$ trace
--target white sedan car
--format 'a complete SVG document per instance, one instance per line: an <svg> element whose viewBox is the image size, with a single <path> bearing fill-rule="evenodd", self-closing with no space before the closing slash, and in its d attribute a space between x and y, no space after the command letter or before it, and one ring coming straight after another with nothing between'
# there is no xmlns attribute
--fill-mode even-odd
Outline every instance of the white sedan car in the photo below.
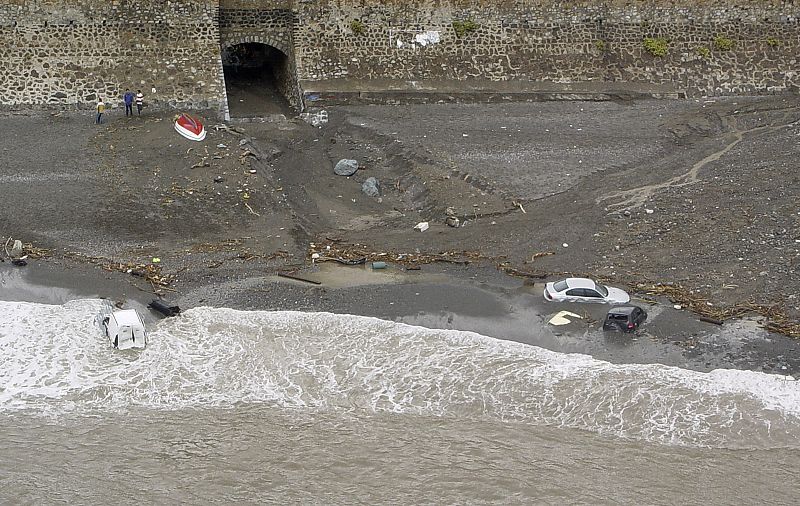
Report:
<svg viewBox="0 0 800 506"><path fill-rule="evenodd" d="M543 294L545 299L551 301L574 302L585 302L619 304L624 304L630 302L630 296L624 291L620 289L612 287L608 287L586 278L569 278L560 281L547 283Z"/></svg>

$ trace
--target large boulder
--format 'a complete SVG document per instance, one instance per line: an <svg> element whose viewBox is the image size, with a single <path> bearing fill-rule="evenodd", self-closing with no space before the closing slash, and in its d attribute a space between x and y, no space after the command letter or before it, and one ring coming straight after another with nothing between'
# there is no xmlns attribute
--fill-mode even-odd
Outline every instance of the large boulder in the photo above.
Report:
<svg viewBox="0 0 800 506"><path fill-rule="evenodd" d="M374 177L369 177L362 185L362 192L367 195L371 197L378 197L381 195L380 190L380 186L378 180Z"/></svg>
<svg viewBox="0 0 800 506"><path fill-rule="evenodd" d="M358 163L356 160L348 159L342 159L335 165L334 170L335 174L343 176L351 176L357 172L358 168Z"/></svg>

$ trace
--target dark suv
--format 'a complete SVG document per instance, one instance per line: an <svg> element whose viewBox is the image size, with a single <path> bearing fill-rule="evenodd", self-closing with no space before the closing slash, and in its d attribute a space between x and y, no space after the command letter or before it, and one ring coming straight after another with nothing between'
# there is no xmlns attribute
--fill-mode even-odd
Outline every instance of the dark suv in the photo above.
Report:
<svg viewBox="0 0 800 506"><path fill-rule="evenodd" d="M603 324L603 330L608 331L612 331L631 332L636 330L647 318L647 313L641 308L637 306L619 306L613 308L608 312Z"/></svg>

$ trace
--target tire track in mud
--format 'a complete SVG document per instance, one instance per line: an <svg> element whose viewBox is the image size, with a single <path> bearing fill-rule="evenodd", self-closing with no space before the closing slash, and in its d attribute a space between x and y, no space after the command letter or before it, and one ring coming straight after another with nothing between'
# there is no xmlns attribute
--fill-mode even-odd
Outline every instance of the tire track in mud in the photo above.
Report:
<svg viewBox="0 0 800 506"><path fill-rule="evenodd" d="M800 120L796 120L792 122L778 125L766 125L745 129L737 129L728 136L733 138L722 148L714 152L695 163L687 172L671 178L666 181L611 193L595 199L597 204L616 199L623 199L617 202L611 203L608 207L619 212L629 211L641 207L659 191L671 188L676 188L695 184L701 181L698 175L700 170L710 163L718 161L748 136L766 132L771 132L797 125Z"/></svg>

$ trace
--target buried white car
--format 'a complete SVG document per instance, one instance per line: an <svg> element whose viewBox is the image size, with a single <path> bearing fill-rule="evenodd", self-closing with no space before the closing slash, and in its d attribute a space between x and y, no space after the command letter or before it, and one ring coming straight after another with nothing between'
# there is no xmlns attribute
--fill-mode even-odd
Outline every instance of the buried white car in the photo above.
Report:
<svg viewBox="0 0 800 506"><path fill-rule="evenodd" d="M105 333L110 342L116 349L123 350L134 348L145 348L147 344L147 336L143 320L137 311L133 309L115 311L104 316L101 321L102 326Z"/></svg>
<svg viewBox="0 0 800 506"><path fill-rule="evenodd" d="M586 278L569 278L560 281L547 283L543 293L545 299L551 301L574 302L606 303L613 304L624 304L630 302L630 296L624 291L620 289L612 287L608 287Z"/></svg>

